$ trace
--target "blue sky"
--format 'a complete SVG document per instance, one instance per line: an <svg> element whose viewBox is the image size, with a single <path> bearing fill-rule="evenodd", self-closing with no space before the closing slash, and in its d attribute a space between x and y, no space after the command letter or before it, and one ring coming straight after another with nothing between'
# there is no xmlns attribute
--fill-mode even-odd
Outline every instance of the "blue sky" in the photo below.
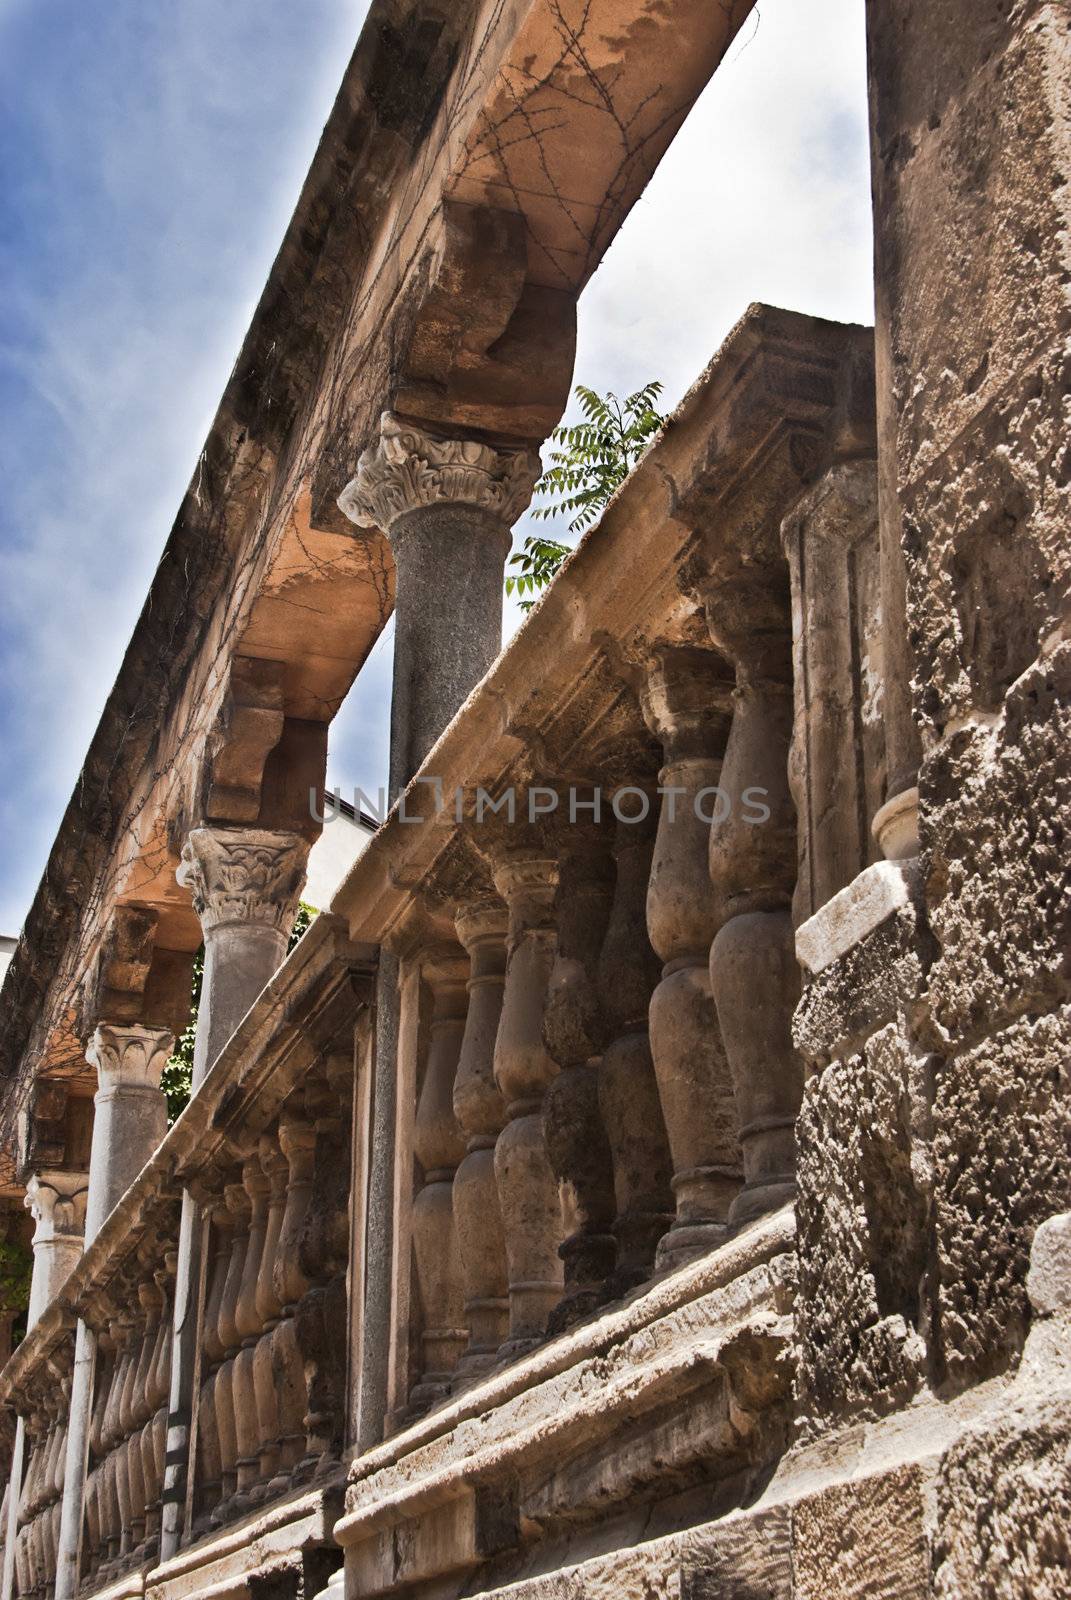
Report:
<svg viewBox="0 0 1071 1600"><path fill-rule="evenodd" d="M17 932L38 881L60 816L368 7L364 0L172 0L0 0L0 728L0 932ZM862 3L858 0L765 0L699 104L581 302L577 378L596 387L624 390L661 377L672 405L751 299L853 320L872 318ZM390 635L384 636L332 729L329 780L374 791L385 764Z"/></svg>

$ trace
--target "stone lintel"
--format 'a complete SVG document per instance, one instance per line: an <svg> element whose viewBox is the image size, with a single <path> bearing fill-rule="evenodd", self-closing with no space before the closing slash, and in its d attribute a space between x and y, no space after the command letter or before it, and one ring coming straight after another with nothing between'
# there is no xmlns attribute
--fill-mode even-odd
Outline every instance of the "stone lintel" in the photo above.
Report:
<svg viewBox="0 0 1071 1600"><path fill-rule="evenodd" d="M900 909L922 900L921 872L917 861L886 861L874 862L802 924L796 932L796 955L804 969L811 974L820 973L863 940Z"/></svg>

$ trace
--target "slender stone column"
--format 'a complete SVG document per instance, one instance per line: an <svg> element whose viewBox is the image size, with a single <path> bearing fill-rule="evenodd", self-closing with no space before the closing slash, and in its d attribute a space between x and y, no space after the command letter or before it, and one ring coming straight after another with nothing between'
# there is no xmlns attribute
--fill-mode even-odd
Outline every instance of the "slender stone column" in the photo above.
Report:
<svg viewBox="0 0 1071 1600"><path fill-rule="evenodd" d="M391 542L396 571L395 630L389 781L392 794L404 789L443 729L497 656L501 643L502 583L512 524L526 507L541 467L535 452L501 452L479 442L437 439L385 412L378 443L361 456L357 473L338 499L343 512L360 527L379 526ZM376 1034L365 1270L364 1357L360 1388L359 1445L365 1449L380 1438L387 1407L393 1247L395 1068L399 1023L398 962L393 953L381 951L376 996Z"/></svg>
<svg viewBox="0 0 1071 1600"><path fill-rule="evenodd" d="M500 650L503 574L513 524L527 505L541 469L537 453L500 451L480 442L437 438L385 412L378 444L361 455L357 473L339 497L340 508L360 527L378 527L389 537L396 567L395 635L390 778L392 790L404 787L463 700L487 670Z"/></svg>
<svg viewBox="0 0 1071 1600"><path fill-rule="evenodd" d="M87 1061L98 1070L98 1089L95 1099L84 1240L88 1244L152 1154L166 1132L166 1102L160 1086L162 1072L174 1046L171 1032L139 1024L117 1025L103 1023L97 1026L87 1051ZM63 1496L58 1540L55 1600L71 1600L79 1584L82 1515L96 1343L92 1330L81 1319L77 1328Z"/></svg>
<svg viewBox="0 0 1071 1600"><path fill-rule="evenodd" d="M84 1243L84 1226L88 1195L88 1178L86 1174L47 1170L30 1177L26 1188L25 1205L30 1210L36 1224L32 1242L33 1264L27 1319L28 1327L32 1327L59 1291L82 1254Z"/></svg>
<svg viewBox="0 0 1071 1600"><path fill-rule="evenodd" d="M454 1175L466 1151L453 1109L456 1074L463 1036L467 1000L465 963L460 951L445 950L428 955L421 961L422 975L432 991L433 1005L427 1061L413 1128L413 1150L425 1179L414 1200L411 1221L416 1280L423 1313L421 1376L410 1397L412 1406L424 1409L447 1394L456 1365L467 1342L463 1319L464 1291L453 1209Z"/></svg>
<svg viewBox="0 0 1071 1600"><path fill-rule="evenodd" d="M200 827L192 830L183 849L178 879L191 890L204 935L205 958L194 1055L193 1082L195 1089L244 1015L282 961L304 881L308 842L296 834L278 831ZM201 1231L199 1209L189 1192L184 1190L179 1236L172 1347L167 1454L160 1548L162 1561L175 1554L182 1535L196 1343L196 1299Z"/></svg>
<svg viewBox="0 0 1071 1600"><path fill-rule="evenodd" d="M723 768L723 785L732 802L727 818L710 829L710 872L715 896L717 933L710 951L711 983L731 1071L740 1127L745 1183L730 1210L730 1223L744 1223L791 1199L795 1193L795 1124L802 1093L802 1064L791 1042L791 1018L800 994L791 912L797 860L796 817L787 781L793 711L789 640L787 634L757 634L755 641L745 641L738 659L734 717Z"/></svg>
<svg viewBox="0 0 1071 1600"><path fill-rule="evenodd" d="M494 1170L494 1149L506 1120L506 1108L494 1078L494 1050L503 1001L507 913L500 900L490 899L463 907L454 919L459 938L470 956L469 1000L453 1093L454 1115L466 1144L466 1153L455 1174L452 1189L454 1220L464 1289L464 1319L469 1331L468 1345L455 1372L454 1389L476 1378L493 1363L508 1334L508 1282L504 1233Z"/></svg>
<svg viewBox="0 0 1071 1600"><path fill-rule="evenodd" d="M614 865L607 836L599 827L577 824L563 830L555 913L558 935L543 1024L543 1042L561 1070L548 1088L544 1102L544 1139L558 1186L563 1241L558 1249L564 1265L564 1297L551 1315L549 1331L557 1333L593 1310L603 1298L616 1261L614 1177L611 1152L599 1107L599 1060L608 1031L597 988L597 968L614 896Z"/></svg>
<svg viewBox="0 0 1071 1600"><path fill-rule="evenodd" d="M494 873L494 883L509 911L508 951L503 1005L495 1047L495 1077L506 1104L508 1121L495 1146L495 1174L504 1229L508 1267L510 1315L509 1336L501 1354L509 1358L531 1347L544 1333L548 1318L561 1296L564 1276L558 1250L562 1228L557 1184L547 1156L543 1130L543 1098L558 1069L543 1044L542 1025L556 940L553 909L558 877L557 858L536 846L531 853L515 852L500 858Z"/></svg>
<svg viewBox="0 0 1071 1600"><path fill-rule="evenodd" d="M650 1275L658 1242L672 1221L671 1160L652 1058L648 1026L650 999L658 974L658 962L646 932L646 900L654 840L654 809L644 791L634 791L617 806L623 819L615 823L614 848L616 871L613 905L599 958L598 984L609 1036L599 1068L599 1106L612 1153L616 1210L612 1229L617 1242L617 1263L609 1292L613 1296L624 1292Z"/></svg>
<svg viewBox="0 0 1071 1600"><path fill-rule="evenodd" d="M309 843L296 834L263 830L198 827L188 835L177 874L178 883L190 888L205 938L204 968L193 1063L193 1087L197 1086L249 1008L283 960L304 879Z"/></svg>
<svg viewBox="0 0 1071 1600"><path fill-rule="evenodd" d="M653 947L664 964L649 1012L651 1048L673 1163L674 1224L658 1245L657 1264L668 1269L718 1244L726 1236L729 1207L743 1180L732 1085L709 977L709 950L718 925L708 865L710 820L718 808L723 758L730 725L731 669L714 652L683 649L662 652L649 669L642 703L647 724L662 744L665 763L659 775L662 802L647 894L647 925Z"/></svg>

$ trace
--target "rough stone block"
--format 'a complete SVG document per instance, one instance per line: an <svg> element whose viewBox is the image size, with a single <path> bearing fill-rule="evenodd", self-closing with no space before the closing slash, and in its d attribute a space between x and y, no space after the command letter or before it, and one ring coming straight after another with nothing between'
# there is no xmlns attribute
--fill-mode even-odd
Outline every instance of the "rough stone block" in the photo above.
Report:
<svg viewBox="0 0 1071 1600"><path fill-rule="evenodd" d="M929 1169L927 1144L928 1066L892 1024L871 1039L862 1054L832 1064L807 1084L798 1127L798 1200L797 1396L801 1431L810 1435L847 1414L875 1415L901 1405L916 1389L925 1363L920 1296L927 1251Z"/></svg>
<svg viewBox="0 0 1071 1600"><path fill-rule="evenodd" d="M940 946L929 977L929 1005L937 1030L954 1040L968 1040L1025 1010L1047 1011L1065 995L1067 950L1071 947L1071 870L1066 842L1071 835L1071 646L1063 646L1046 665L1039 663L1017 684L997 727L968 727L951 737L927 759L920 777L922 845L929 861L928 892L931 924Z"/></svg>
<svg viewBox="0 0 1071 1600"><path fill-rule="evenodd" d="M895 911L857 943L817 972L807 983L793 1018L793 1042L805 1059L818 1064L859 1051L867 1037L895 1019L903 1017L921 994L935 947L921 906L909 902Z"/></svg>
<svg viewBox="0 0 1071 1600"><path fill-rule="evenodd" d="M958 1440L942 1462L937 1481L937 1529L934 1552L934 1597L942 1600L1064 1600L1071 1589L1071 1404L1046 1398L1039 1406L992 1429L978 1429Z"/></svg>
<svg viewBox="0 0 1071 1600"><path fill-rule="evenodd" d="M934 1112L934 1184L939 1286L937 1314L939 1351L948 1375L956 1382L968 1382L1003 1369L1021 1350L1029 1314L1026 1281L1031 1241L1038 1225L1071 1202L1071 1007L1038 1020L1022 1020L986 1042L946 1063L938 1076Z"/></svg>
<svg viewBox="0 0 1071 1600"><path fill-rule="evenodd" d="M918 1468L907 1466L874 1477L834 1486L796 1505L793 1515L794 1600L930 1600L929 1557L924 1530L923 1479ZM963 1589L963 1599L974 1591Z"/></svg>
<svg viewBox="0 0 1071 1600"><path fill-rule="evenodd" d="M687 1536L682 1546L680 1566L680 1600L793 1600L790 1508L786 1506L704 1527Z"/></svg>
<svg viewBox="0 0 1071 1600"><path fill-rule="evenodd" d="M1035 1230L1026 1285L1031 1304L1037 1314L1047 1315L1071 1308L1071 1213L1064 1212L1047 1219Z"/></svg>

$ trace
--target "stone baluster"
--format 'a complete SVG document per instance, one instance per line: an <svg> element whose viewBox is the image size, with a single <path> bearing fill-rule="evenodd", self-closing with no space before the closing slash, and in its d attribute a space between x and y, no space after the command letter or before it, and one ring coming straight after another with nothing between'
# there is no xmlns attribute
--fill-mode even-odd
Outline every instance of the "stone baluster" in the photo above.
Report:
<svg viewBox="0 0 1071 1600"><path fill-rule="evenodd" d="M658 1245L658 1267L670 1268L718 1244L726 1235L730 1206L742 1183L741 1156L732 1083L717 1018L709 972L709 951L716 929L714 896L708 869L710 820L723 805L722 766L731 720L732 671L711 651L675 649L660 652L648 669L642 705L647 725L661 743L665 762L658 777L662 799L647 895L647 927L653 947L663 963L661 979L651 999L649 1018L651 1048L673 1164L674 1223Z"/></svg>
<svg viewBox="0 0 1071 1600"><path fill-rule="evenodd" d="M262 1267L268 1222L270 1182L261 1165L259 1154L252 1154L242 1164L242 1184L248 1203L249 1219L248 1236L234 1316L234 1325L241 1346L234 1358L232 1390L238 1452L236 1468L236 1493L232 1508L235 1515L241 1514L252 1505L251 1492L260 1475L260 1433L258 1425L254 1371L257 1345L264 1326L257 1308L257 1287Z"/></svg>
<svg viewBox="0 0 1071 1600"><path fill-rule="evenodd" d="M221 1447L215 1404L216 1377L225 1353L219 1332L220 1314L230 1259L230 1235L233 1218L222 1197L218 1195L211 1207L211 1258L209 1266L209 1281L202 1321L202 1378L198 1404L197 1466L198 1488L195 1529L202 1529L222 1496L222 1466Z"/></svg>
<svg viewBox="0 0 1071 1600"><path fill-rule="evenodd" d="M110 1332L99 1333L96 1341L97 1357L94 1401L89 1428L89 1445L92 1469L87 1479L86 1499L88 1532L88 1565L90 1572L95 1574L106 1557L107 1529L106 1493L104 1479L104 1462L106 1453L103 1439L104 1421L115 1358L114 1343Z"/></svg>
<svg viewBox="0 0 1071 1600"><path fill-rule="evenodd" d="M737 686L734 695L734 715L723 767L722 784L731 801L727 816L711 828L709 861L718 929L710 953L711 982L723 1039L730 1066L739 1121L745 1181L730 1210L730 1223L744 1223L791 1199L795 1192L795 1123L802 1093L802 1067L791 1041L791 1017L800 993L791 914L797 859L796 818L787 780L793 709L789 633L773 628L736 641Z"/></svg>
<svg viewBox="0 0 1071 1600"><path fill-rule="evenodd" d="M121 1553L125 1558L134 1552L144 1532L144 1483L142 1475L140 1448L135 1449L136 1393L144 1340L144 1317L135 1286L128 1282L126 1286L126 1297L129 1308L129 1352L124 1382L119 1401L119 1418L120 1442L117 1448L119 1459L121 1481L125 1484L127 1510L123 1520Z"/></svg>
<svg viewBox="0 0 1071 1600"><path fill-rule="evenodd" d="M315 1130L313 1198L306 1213L299 1252L301 1268L313 1284L299 1303L297 1319L299 1342L304 1355L307 1400L305 1454L296 1474L299 1480L327 1472L340 1457L345 1432L348 1312L347 1276L350 1254L349 1210L352 1166L351 1153L354 1080L353 1047L329 1055L321 1071L305 1080L305 1108Z"/></svg>
<svg viewBox="0 0 1071 1600"><path fill-rule="evenodd" d="M165 1298L156 1276L152 1275L138 1284L138 1295L145 1317L145 1328L136 1407L137 1430L133 1444L139 1457L142 1480L144 1525L142 1531L142 1554L153 1551L153 1539L158 1530L158 1510L161 1485L157 1478L153 1434L153 1418L159 1404L155 1383Z"/></svg>
<svg viewBox="0 0 1071 1600"><path fill-rule="evenodd" d="M255 1347L253 1367L259 1454L258 1483L251 1493L253 1504L265 1499L279 1462L279 1411L273 1360L273 1335L283 1312L274 1284L280 1237L286 1204L289 1165L275 1134L261 1135L258 1148L260 1162L269 1184L268 1210L262 1259L257 1281L255 1305L263 1331Z"/></svg>
<svg viewBox="0 0 1071 1600"><path fill-rule="evenodd" d="M133 1516L132 1493L127 1448L128 1440L129 1394L132 1377L136 1368L137 1348L136 1318L124 1294L123 1307L116 1320L120 1351L113 1399L106 1421L106 1440L112 1460L118 1510L117 1545L115 1557L120 1563L129 1551Z"/></svg>
<svg viewBox="0 0 1071 1600"><path fill-rule="evenodd" d="M315 1129L305 1118L291 1115L281 1118L277 1138L288 1165L286 1198L273 1273L274 1292L281 1308L281 1319L272 1334L272 1361L278 1412L278 1458L275 1475L269 1487L272 1494L285 1492L304 1453L306 1401L303 1358L295 1324L295 1309L310 1285L300 1264L300 1242L312 1189L315 1152Z"/></svg>
<svg viewBox="0 0 1071 1600"><path fill-rule="evenodd" d="M614 863L603 828L577 823L563 830L555 911L558 941L550 973L542 1040L561 1071L546 1091L543 1114L546 1149L557 1183L561 1216L564 1292L548 1323L549 1332L558 1332L590 1312L602 1300L616 1261L616 1242L612 1229L616 1210L612 1157L599 1106L599 1059L606 1037L606 1022L598 994L597 969L614 896Z"/></svg>
<svg viewBox="0 0 1071 1600"><path fill-rule="evenodd" d="M155 1351L161 1303L160 1293L151 1275L137 1283L136 1293L141 1312L141 1334L137 1365L131 1391L129 1411L131 1430L128 1446L131 1463L132 1496L136 1477L137 1491L134 1499L132 1543L138 1556L144 1555L146 1538L147 1508L153 1494L151 1460L148 1477L146 1473L145 1431L151 1415L150 1385L152 1364ZM139 1262L142 1271L148 1272L147 1264L142 1257Z"/></svg>
<svg viewBox="0 0 1071 1600"><path fill-rule="evenodd" d="M413 1150L424 1177L414 1200L411 1221L416 1283L423 1320L421 1335L421 1374L409 1397L412 1408L422 1410L447 1395L455 1368L468 1340L463 1321L464 1290L453 1215L453 1180L465 1150L453 1107L455 1081L464 1028L467 1000L465 963L461 951L447 948L424 954L420 969L433 997L426 1065L413 1126Z"/></svg>
<svg viewBox="0 0 1071 1600"><path fill-rule="evenodd" d="M558 1070L543 1042L542 1025L556 941L553 910L559 872L556 856L538 845L500 856L494 872L495 887L507 905L509 917L504 997L495 1048L495 1079L505 1101L508 1120L495 1146L495 1173L505 1237L509 1286L509 1337L501 1352L507 1358L525 1351L543 1336L549 1316L561 1297L564 1276L558 1250L561 1234L561 1217L556 1181L547 1156L543 1130L543 1100Z"/></svg>
<svg viewBox="0 0 1071 1600"><path fill-rule="evenodd" d="M122 1524L122 1506L116 1447L119 1441L119 1408L128 1359L127 1328L117 1308L111 1307L110 1323L114 1354L109 1377L108 1394L102 1418L101 1439L104 1456L102 1479L104 1510L102 1521L104 1537L102 1564L106 1572L111 1573L120 1552Z"/></svg>
<svg viewBox="0 0 1071 1600"><path fill-rule="evenodd" d="M616 866L615 889L609 922L599 958L598 985L609 1036L599 1069L599 1105L612 1152L617 1213L612 1227L619 1247L611 1294L619 1294L650 1276L657 1245L672 1219L671 1163L648 1034L648 1014L651 994L658 976L658 962L648 940L645 907L654 841L656 811L646 790L632 791L618 802L622 819L615 823L614 852Z"/></svg>
<svg viewBox="0 0 1071 1600"><path fill-rule="evenodd" d="M495 1175L494 1150L506 1120L506 1107L494 1077L495 1044L502 1009L506 956L507 912L500 900L488 898L462 907L454 919L459 938L470 957L469 999L453 1092L454 1115L465 1143L465 1154L455 1174L452 1189L454 1220L463 1284L463 1319L468 1329L468 1343L455 1372L454 1389L464 1387L492 1365L509 1329L508 1275L504 1234Z"/></svg>
<svg viewBox="0 0 1071 1600"><path fill-rule="evenodd" d="M152 1483L152 1497L147 1506L147 1533L150 1552L158 1551L166 1451L167 1413L172 1331L170 1309L177 1263L177 1252L172 1242L164 1247L164 1268L152 1274L162 1301L150 1379L149 1394L152 1413L144 1434L146 1454L146 1474Z"/></svg>
<svg viewBox="0 0 1071 1600"><path fill-rule="evenodd" d="M218 1339L223 1351L223 1360L217 1372L214 1393L214 1407L220 1451L221 1499L210 1519L217 1524L231 1514L231 1501L237 1487L238 1429L234 1383L235 1359L240 1346L236 1315L248 1238L250 1214L249 1198L241 1182L231 1181L224 1186L224 1200L231 1217L229 1258L219 1312Z"/></svg>

